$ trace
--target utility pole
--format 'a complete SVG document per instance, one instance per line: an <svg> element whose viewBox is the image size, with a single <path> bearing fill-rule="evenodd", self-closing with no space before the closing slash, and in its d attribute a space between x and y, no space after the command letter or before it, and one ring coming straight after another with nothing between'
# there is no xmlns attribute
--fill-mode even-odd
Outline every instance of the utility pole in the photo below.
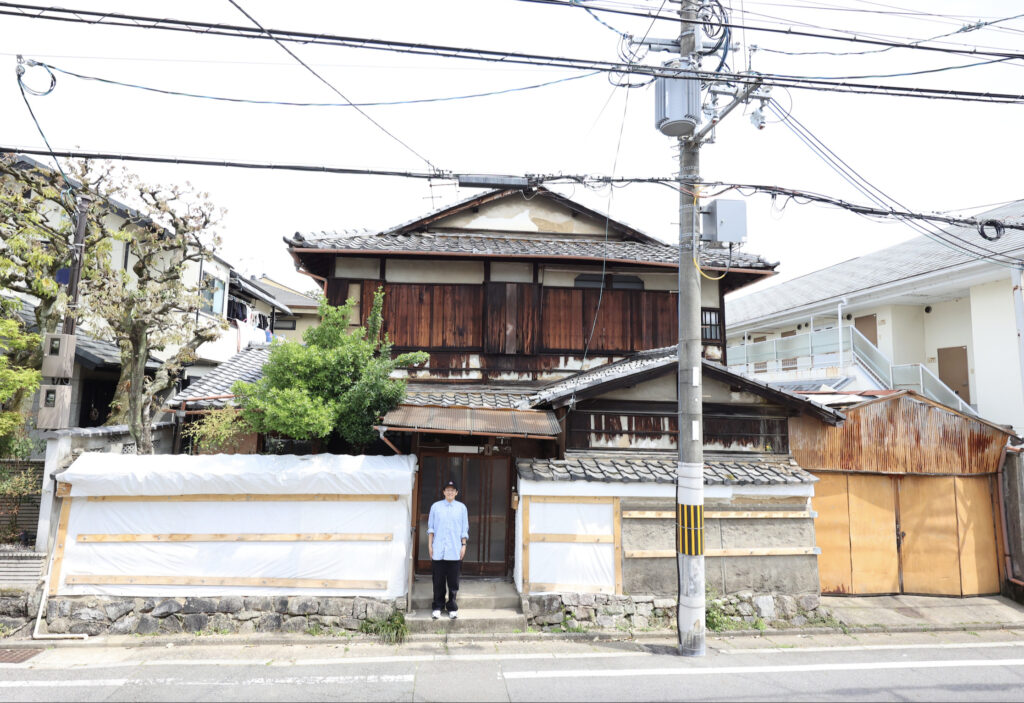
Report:
<svg viewBox="0 0 1024 703"><path fill-rule="evenodd" d="M68 310L65 316L62 332L67 335L74 335L77 322L76 318L79 299L79 288L84 258L84 242L87 229L88 211L92 200L89 195L82 193L77 196L77 218L75 235L73 245L73 254L74 258L70 274L67 293L68 297Z"/></svg>
<svg viewBox="0 0 1024 703"><path fill-rule="evenodd" d="M703 656L705 652L705 596L703 463L702 400L702 356L700 311L701 285L699 273L692 260L699 256L697 235L699 162L700 139L698 135L678 137L680 199L679 204L678 341L677 418L679 457L676 476L676 535L678 580L679 584L677 610L678 653L683 656ZM679 46L680 66L696 70L699 59L697 12L699 3L685 1L680 10L682 29Z"/></svg>

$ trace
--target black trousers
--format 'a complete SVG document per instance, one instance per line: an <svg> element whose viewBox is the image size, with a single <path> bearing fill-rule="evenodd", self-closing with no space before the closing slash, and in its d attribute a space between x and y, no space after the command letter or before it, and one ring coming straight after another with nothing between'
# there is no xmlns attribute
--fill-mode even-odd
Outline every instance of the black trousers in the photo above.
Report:
<svg viewBox="0 0 1024 703"><path fill-rule="evenodd" d="M432 569L433 595L432 610L446 610L451 613L458 610L456 598L459 587L459 581L461 569L461 560L432 560ZM447 602L446 599L446 585L447 587Z"/></svg>

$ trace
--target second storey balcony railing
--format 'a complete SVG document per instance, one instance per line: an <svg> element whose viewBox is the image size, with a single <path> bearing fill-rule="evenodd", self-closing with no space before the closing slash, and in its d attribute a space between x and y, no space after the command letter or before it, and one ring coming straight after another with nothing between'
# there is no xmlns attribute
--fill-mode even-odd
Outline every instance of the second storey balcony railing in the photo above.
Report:
<svg viewBox="0 0 1024 703"><path fill-rule="evenodd" d="M924 396L965 413L976 416L977 412L924 365L918 363L893 365L887 356L853 326L843 327L840 337L839 330L831 329L748 344L728 347L727 356L731 368L743 367L746 374L796 371L832 367L844 367L857 363L885 389L911 389Z"/></svg>

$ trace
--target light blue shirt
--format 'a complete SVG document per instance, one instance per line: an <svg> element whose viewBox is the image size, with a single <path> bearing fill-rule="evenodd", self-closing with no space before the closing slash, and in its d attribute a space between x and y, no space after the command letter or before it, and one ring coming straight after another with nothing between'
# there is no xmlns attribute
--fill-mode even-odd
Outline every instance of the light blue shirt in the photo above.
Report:
<svg viewBox="0 0 1024 703"><path fill-rule="evenodd" d="M449 503L446 499L434 503L431 507L428 520L428 534L433 534L433 560L459 560L462 546L461 541L468 538L468 511L464 504L456 500Z"/></svg>

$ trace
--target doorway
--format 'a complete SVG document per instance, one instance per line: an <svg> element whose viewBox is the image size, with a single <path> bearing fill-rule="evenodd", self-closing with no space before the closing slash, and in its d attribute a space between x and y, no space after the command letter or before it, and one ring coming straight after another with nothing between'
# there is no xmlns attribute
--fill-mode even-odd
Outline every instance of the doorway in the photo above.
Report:
<svg viewBox="0 0 1024 703"><path fill-rule="evenodd" d="M957 347L939 348L937 354L939 378L944 383L960 397L965 403L970 404L968 357L966 345Z"/></svg>
<svg viewBox="0 0 1024 703"><path fill-rule="evenodd" d="M453 478L459 487L458 499L467 506L469 517L469 539L462 570L464 576L505 577L511 570L514 533L511 506L511 494L513 475L510 457L495 457L473 454L420 453L419 486L419 505L416 568L418 572L429 573L431 568L428 545L427 529L430 508L433 503L442 499L442 484Z"/></svg>
<svg viewBox="0 0 1024 703"><path fill-rule="evenodd" d="M876 315L870 315L862 316L854 318L854 325L859 332L874 346L878 346L877 319Z"/></svg>

